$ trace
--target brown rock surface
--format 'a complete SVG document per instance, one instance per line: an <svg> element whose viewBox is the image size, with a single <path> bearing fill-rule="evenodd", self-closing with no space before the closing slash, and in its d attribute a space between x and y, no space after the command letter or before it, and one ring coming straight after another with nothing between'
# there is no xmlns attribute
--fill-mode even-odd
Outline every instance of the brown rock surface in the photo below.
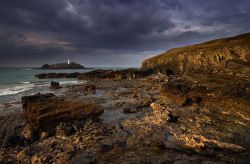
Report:
<svg viewBox="0 0 250 164"><path fill-rule="evenodd" d="M61 122L68 122L76 120L89 119L89 118L93 119L97 119L103 112L103 108L100 107L93 104L87 104L83 102L75 101L66 101L63 99L55 97L53 94L35 94L37 95L23 97L22 99L23 105L24 115L28 122L31 126L33 130L42 133L49 133L48 135L54 132L57 125ZM47 136L46 134L43 135Z"/></svg>

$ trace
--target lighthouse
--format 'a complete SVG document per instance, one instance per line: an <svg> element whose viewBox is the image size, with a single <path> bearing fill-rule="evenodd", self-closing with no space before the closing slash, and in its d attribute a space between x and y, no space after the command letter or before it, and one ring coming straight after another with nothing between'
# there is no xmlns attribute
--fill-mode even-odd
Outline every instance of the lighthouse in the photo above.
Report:
<svg viewBox="0 0 250 164"><path fill-rule="evenodd" d="M70 64L70 60L68 58L68 64Z"/></svg>

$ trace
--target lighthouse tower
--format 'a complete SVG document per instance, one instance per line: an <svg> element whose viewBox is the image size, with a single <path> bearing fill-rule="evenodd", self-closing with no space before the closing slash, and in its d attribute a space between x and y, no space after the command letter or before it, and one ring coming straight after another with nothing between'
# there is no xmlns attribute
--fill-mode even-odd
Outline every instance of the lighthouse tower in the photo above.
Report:
<svg viewBox="0 0 250 164"><path fill-rule="evenodd" d="M70 64L70 60L68 58L68 64Z"/></svg>

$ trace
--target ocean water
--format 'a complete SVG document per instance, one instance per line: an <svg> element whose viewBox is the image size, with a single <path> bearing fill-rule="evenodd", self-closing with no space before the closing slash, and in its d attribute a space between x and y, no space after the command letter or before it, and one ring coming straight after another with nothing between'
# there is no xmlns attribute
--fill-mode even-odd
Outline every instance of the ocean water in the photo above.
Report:
<svg viewBox="0 0 250 164"><path fill-rule="evenodd" d="M68 78L46 79L40 79L35 77L36 74L45 73L67 73L80 72L80 73L92 71L96 69L103 69L107 70L112 69L124 69L124 66L123 68L119 67L103 67L88 69L64 69L52 70L48 70L29 68L20 68L0 67L0 105L9 102L21 101L21 97L27 95L33 94L38 92L42 93L53 92L60 92L66 89L64 87L61 89L53 91L49 89L50 83L52 81L56 81L60 82L60 85L63 86L74 84L79 84L84 83L84 80L80 80L73 78Z"/></svg>

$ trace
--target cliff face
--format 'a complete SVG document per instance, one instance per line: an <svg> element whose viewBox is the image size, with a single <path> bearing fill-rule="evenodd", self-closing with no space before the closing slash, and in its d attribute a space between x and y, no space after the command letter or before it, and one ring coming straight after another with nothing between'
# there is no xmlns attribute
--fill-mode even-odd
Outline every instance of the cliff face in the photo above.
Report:
<svg viewBox="0 0 250 164"><path fill-rule="evenodd" d="M81 69L85 68L85 67L77 63L72 62L72 63L69 64L65 63L52 64L52 65L45 64L40 68L43 69Z"/></svg>
<svg viewBox="0 0 250 164"><path fill-rule="evenodd" d="M141 68L146 69L153 68L156 72L169 75L170 74L188 75L196 73L205 73L221 75L227 75L241 77L250 77L250 33L245 34L233 37L215 40L195 45L172 49L162 54L153 57L148 59L143 62Z"/></svg>

